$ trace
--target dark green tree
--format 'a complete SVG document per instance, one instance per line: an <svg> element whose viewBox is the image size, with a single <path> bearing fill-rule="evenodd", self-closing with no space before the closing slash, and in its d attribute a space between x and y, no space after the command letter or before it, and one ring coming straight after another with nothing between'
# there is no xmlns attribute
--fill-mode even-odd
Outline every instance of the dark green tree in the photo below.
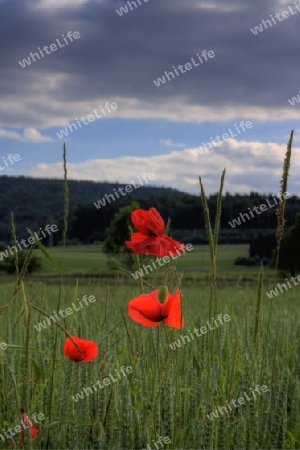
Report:
<svg viewBox="0 0 300 450"><path fill-rule="evenodd" d="M117 267L122 263L126 265L131 271L134 263L134 253L125 245L125 241L130 239L131 231L133 227L131 220L131 213L140 207L138 203L134 201L130 205L122 207L115 215L107 231L107 237L104 242L102 248L103 252L109 255L109 264L110 268Z"/></svg>
<svg viewBox="0 0 300 450"><path fill-rule="evenodd" d="M294 225L285 235L281 243L279 254L278 269L281 271L290 271L291 276L295 276L296 272L300 270L300 257L299 259L300 251L300 214L297 214Z"/></svg>
<svg viewBox="0 0 300 450"><path fill-rule="evenodd" d="M275 232L269 233L260 233L256 236L250 240L249 256L254 258L257 254L261 258L265 257L271 260L273 256L274 251L276 248L276 244Z"/></svg>
<svg viewBox="0 0 300 450"><path fill-rule="evenodd" d="M0 271L5 271L9 274L13 275L17 272L16 271L15 255L8 255L10 256L6 258L2 261L0 261ZM27 268L27 273L32 273L40 270L42 265L42 261L40 257L36 255L31 255ZM26 259L27 253L26 251L22 251L18 252L18 268L19 272L20 272Z"/></svg>

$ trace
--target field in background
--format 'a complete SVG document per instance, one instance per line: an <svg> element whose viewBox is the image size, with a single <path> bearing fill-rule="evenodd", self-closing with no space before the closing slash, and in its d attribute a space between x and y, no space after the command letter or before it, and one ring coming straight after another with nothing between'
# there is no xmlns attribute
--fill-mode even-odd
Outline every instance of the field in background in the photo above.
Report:
<svg viewBox="0 0 300 450"><path fill-rule="evenodd" d="M60 267L65 267L66 276L97 275L108 275L115 274L124 277L124 273L117 271L110 270L107 264L107 256L101 250L101 245L93 245L68 246L65 255L65 262L63 266L64 251L62 247L54 247L50 249L52 255ZM238 257L245 257L249 256L249 245L219 245L218 251L217 265L220 278L227 278L232 280L243 279L257 280L258 266L254 266L247 267L234 265L234 260ZM205 245L194 245L192 251L187 252L176 260L178 269L184 273L184 278L203 279L207 279L210 270L209 247ZM44 275L53 275L53 269L51 264L38 249L34 253L42 258L42 270L33 276ZM274 278L275 272L265 266L264 270L267 278ZM143 260L143 264L150 264L156 259L152 257L148 257Z"/></svg>

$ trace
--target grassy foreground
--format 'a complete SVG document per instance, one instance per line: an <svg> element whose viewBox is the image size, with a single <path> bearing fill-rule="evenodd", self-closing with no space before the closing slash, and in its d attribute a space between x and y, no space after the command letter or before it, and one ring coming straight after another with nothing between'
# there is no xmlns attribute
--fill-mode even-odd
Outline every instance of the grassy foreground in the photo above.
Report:
<svg viewBox="0 0 300 450"><path fill-rule="evenodd" d="M91 286L63 286L61 309L72 308L73 313L61 321L71 333L100 343L100 356L96 361L86 364L77 364L66 359L62 353L66 335L51 322L42 331L37 331L37 324L47 319L31 308L26 310L24 300L30 301L52 315L56 309L60 287L28 283L14 302L0 316L0 342L8 343L8 348L0 352L0 448L7 448L13 439L2 440L3 431L18 424L20 403L28 405L28 414L43 413L46 418L37 426L42 430L27 448L68 449L131 449L156 448L155 443L160 436L172 440L163 447L170 449L231 448L258 448L262 449L299 448L300 432L300 363L299 340L299 291L296 286L275 299L270 318L270 301L264 294L261 308L257 344L253 343L257 292L249 288L228 287L218 290L218 312L223 316L228 313L230 320L199 336L192 330L214 326L209 314L209 288L185 287L183 295L183 314L187 325L181 331L165 327L146 329L131 321L126 312L127 301L139 294L138 286L108 287L100 284ZM13 285L0 285L1 305L10 301ZM245 403L226 411L217 409L243 396ZM268 390L254 398L251 391L258 385L265 385ZM95 296L96 301L87 305L81 302L84 295ZM107 377L112 381L101 389L96 382ZM132 367L132 372L123 376L120 371L122 366ZM169 345L180 339L180 348L172 349ZM210 419L207 415L219 410L218 417ZM73 399L79 392L83 398ZM18 435L13 440L18 444Z"/></svg>

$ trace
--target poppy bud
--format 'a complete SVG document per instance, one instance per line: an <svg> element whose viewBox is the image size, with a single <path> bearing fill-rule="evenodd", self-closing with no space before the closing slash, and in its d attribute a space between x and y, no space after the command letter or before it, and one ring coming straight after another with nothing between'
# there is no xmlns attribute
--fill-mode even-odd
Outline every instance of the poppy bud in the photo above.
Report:
<svg viewBox="0 0 300 450"><path fill-rule="evenodd" d="M99 365L99 372L105 372L107 368L108 365L106 361L102 361Z"/></svg>
<svg viewBox="0 0 300 450"><path fill-rule="evenodd" d="M105 432L104 429L103 424L99 421L95 422L94 422L92 430L93 434L93 437L95 441L100 441L103 437Z"/></svg>
<svg viewBox="0 0 300 450"><path fill-rule="evenodd" d="M159 290L158 294L158 298L161 303L164 303L166 300L168 296L168 287L164 285L160 287Z"/></svg>

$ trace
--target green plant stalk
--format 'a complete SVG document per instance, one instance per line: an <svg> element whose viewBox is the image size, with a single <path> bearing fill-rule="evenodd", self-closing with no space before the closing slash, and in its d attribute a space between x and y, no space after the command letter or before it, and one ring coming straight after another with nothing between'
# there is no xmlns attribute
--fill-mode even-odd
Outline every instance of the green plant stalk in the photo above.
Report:
<svg viewBox="0 0 300 450"><path fill-rule="evenodd" d="M29 228L26 228L31 237L35 240L35 243L42 252L46 258L50 261L53 267L58 273L60 276L62 273L60 269L49 251L48 251L46 247L41 244L41 243Z"/></svg>
<svg viewBox="0 0 300 450"><path fill-rule="evenodd" d="M55 339L53 347L52 358L52 370L50 384L50 399L48 415L50 422L52 419L52 406L54 398L54 378L55 370L56 356L57 350L58 334L57 330L59 329L55 328ZM62 286L60 283L59 296L59 304L60 306L62 291ZM55 323L61 328L57 321ZM49 435L48 433L47 439L49 439ZM79 349L78 345L77 348Z"/></svg>
<svg viewBox="0 0 300 450"><path fill-rule="evenodd" d="M17 248L17 242L16 231L15 220L13 212L11 212L11 220L12 232L12 236L13 246L16 246ZM19 276L18 256L18 251L17 251L14 256L15 256L15 260L16 274L17 280Z"/></svg>
<svg viewBox="0 0 300 450"><path fill-rule="evenodd" d="M215 304L215 310L216 308L216 259L214 239L211 224L209 210L206 198L205 193L204 187L202 183L201 177L199 177L200 186L201 190L201 197L204 214L207 235L208 237L210 254L211 264L211 284L210 289L209 312L209 321L212 317L212 309L213 301ZM209 337L211 358L213 354L214 338L214 329L213 332ZM212 357L211 362L212 364Z"/></svg>
<svg viewBox="0 0 300 450"><path fill-rule="evenodd" d="M135 253L135 259L137 271L141 271L140 259L138 254ZM141 294L145 293L144 292L143 280L142 277L139 277L140 291Z"/></svg>
<svg viewBox="0 0 300 450"><path fill-rule="evenodd" d="M215 249L214 239L210 220L208 204L206 199L205 192L202 182L201 177L199 177L200 186L201 190L201 197L203 208L205 220L206 229L209 242L210 255L211 261L211 265L212 273L211 275L212 285L216 285L216 261L214 247Z"/></svg>
<svg viewBox="0 0 300 450"><path fill-rule="evenodd" d="M260 316L262 299L263 279L263 268L262 266L259 275L258 288L257 299L256 312L255 317L254 336L254 347L258 346L257 345L258 336L259 328Z"/></svg>
<svg viewBox="0 0 300 450"><path fill-rule="evenodd" d="M59 297L58 301L57 310L59 311L60 309L62 294L63 279L65 271L65 262L66 240L67 232L68 228L69 206L69 195L67 175L67 167L66 146L64 142L63 151L63 159L64 181L64 218L63 241L64 251L63 266L63 270L61 274L60 281ZM48 415L50 421L52 417L52 407L54 399L54 381L55 365L58 343L58 329L56 326L55 331L55 340L53 348L52 359L52 371L50 385L50 398L49 411ZM49 431L47 437L47 445L49 441ZM82 353L78 346L76 346L80 351ZM72 338L73 344L74 342Z"/></svg>
<svg viewBox="0 0 300 450"><path fill-rule="evenodd" d="M220 186L217 199L217 205L215 221L214 226L214 232L213 236L214 246L215 260L216 262L218 238L220 227L220 223L222 207L223 191L226 169L224 169L221 176Z"/></svg>
<svg viewBox="0 0 300 450"><path fill-rule="evenodd" d="M63 153L63 159L64 179L64 217L63 224L64 222L63 234L63 238L64 252L66 249L66 241L68 228L69 208L69 192L67 174L67 159L66 154L67 156L66 146L64 142Z"/></svg>
<svg viewBox="0 0 300 450"><path fill-rule="evenodd" d="M283 171L282 178L280 184L280 193L281 195L279 201L279 207L277 211L277 225L276 236L277 244L276 253L275 270L278 270L279 256L281 243L283 236L285 224L285 217L284 219L286 204L286 199L284 195L287 191L288 180L291 158L293 137L294 135L294 130L292 130L290 136L287 148L283 165Z"/></svg>
<svg viewBox="0 0 300 450"><path fill-rule="evenodd" d="M26 337L25 346L24 366L23 377L23 382L22 403L22 407L25 412L29 411L30 403L30 397L29 393L30 389L29 372L29 351L31 332L31 307L28 308L27 323ZM28 430L24 430L25 439L24 446L25 450L28 450L32 448L32 443L30 434ZM26 299L24 287L22 282L24 301L26 304Z"/></svg>
<svg viewBox="0 0 300 450"><path fill-rule="evenodd" d="M204 214L207 236L208 236L210 253L212 274L211 275L211 283L210 296L209 313L210 321L212 316L212 305L214 302L214 316L216 316L218 312L217 295L217 249L218 239L220 227L220 223L222 207L222 198L225 176L226 170L224 169L221 176L220 185L218 193L217 202L217 207L214 225L214 231L212 228L210 218L210 214L208 204L206 198L204 187L200 176L199 179L201 191L201 197ZM211 353L213 350L214 344L214 340L215 332L213 332L211 339Z"/></svg>
<svg viewBox="0 0 300 450"><path fill-rule="evenodd" d="M226 171L225 168L222 173L221 178L219 190L217 200L217 206L215 219L214 226L214 230L213 237L214 245L213 252L214 250L215 275L217 272L217 250L219 233L222 208L223 190ZM217 316L218 310L218 306L217 302L218 302L216 282L215 281L214 293L215 307L214 316Z"/></svg>
<svg viewBox="0 0 300 450"><path fill-rule="evenodd" d="M61 323L56 320L52 320L54 324L58 326L59 328L63 330L73 343L76 347L79 352L83 355L83 353L76 342L71 335ZM53 317L38 307L34 305L29 302L25 302L32 308L38 311L38 312L46 317L50 318Z"/></svg>
<svg viewBox="0 0 300 450"><path fill-rule="evenodd" d="M104 316L103 323L105 326L106 331L107 333L108 325L108 315L109 307L110 291L109 284L107 287L105 299L105 311Z"/></svg>

